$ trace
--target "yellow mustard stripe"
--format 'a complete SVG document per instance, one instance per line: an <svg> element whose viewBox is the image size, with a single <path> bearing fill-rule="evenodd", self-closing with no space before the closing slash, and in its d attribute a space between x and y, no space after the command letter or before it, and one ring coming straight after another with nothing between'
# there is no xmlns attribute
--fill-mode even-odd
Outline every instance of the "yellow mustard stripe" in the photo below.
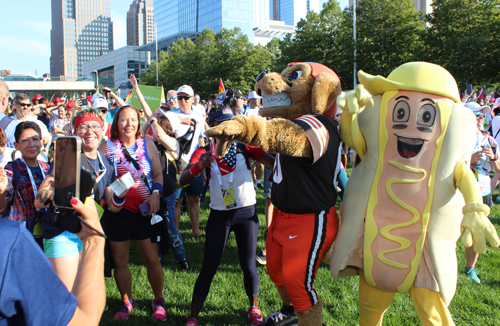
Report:
<svg viewBox="0 0 500 326"><path fill-rule="evenodd" d="M429 174L428 185L428 199L422 215L421 224L422 222L422 232L415 244L415 251L416 253L410 264L411 268L404 281L398 288L397 290L401 292L405 292L409 290L413 283L420 263L422 252L427 232L428 225L430 218L430 213L432 206L434 196L436 173L447 129L451 115L452 108L447 104L443 102L438 102L437 104L439 112L439 120L441 132L436 141L436 150L431 165L431 170ZM444 161L450 158L443 157Z"/></svg>
<svg viewBox="0 0 500 326"><path fill-rule="evenodd" d="M388 133L385 124L388 111L388 103L399 91L387 91L382 96L379 108L379 142L377 164L374 180L371 187L370 194L367 205L365 224L365 231L363 253L363 266L366 280L371 286L376 286L372 273L373 269L374 259L371 246L378 234L378 229L373 214L374 210L378 203L377 189L384 167L384 154L388 141Z"/></svg>
<svg viewBox="0 0 500 326"><path fill-rule="evenodd" d="M401 170L413 173L422 174L422 175L419 179L411 180L391 178L386 182L386 190L389 196L395 203L411 213L414 217L410 220L403 223L388 225L380 229L380 234L387 239L398 243L401 247L393 249L379 252L376 257L382 262L390 266L403 269L408 267L407 265L395 262L388 259L384 256L385 254L405 250L411 245L411 241L407 239L398 236L392 235L389 232L394 229L406 227L417 222L420 218L419 212L413 207L404 202L394 194L391 188L393 184L400 184L398 183L407 184L422 182L427 177L427 172L423 169L413 168L394 161L389 161L390 164Z"/></svg>

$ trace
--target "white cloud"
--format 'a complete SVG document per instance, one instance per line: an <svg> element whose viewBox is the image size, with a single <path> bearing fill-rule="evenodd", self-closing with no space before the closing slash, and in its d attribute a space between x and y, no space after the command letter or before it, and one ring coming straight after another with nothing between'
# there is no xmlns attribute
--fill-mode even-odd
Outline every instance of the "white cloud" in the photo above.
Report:
<svg viewBox="0 0 500 326"><path fill-rule="evenodd" d="M113 38L114 48L115 50L120 48L126 46L126 36L127 38L126 30L127 32L126 25L126 15L111 11L111 19L113 23Z"/></svg>

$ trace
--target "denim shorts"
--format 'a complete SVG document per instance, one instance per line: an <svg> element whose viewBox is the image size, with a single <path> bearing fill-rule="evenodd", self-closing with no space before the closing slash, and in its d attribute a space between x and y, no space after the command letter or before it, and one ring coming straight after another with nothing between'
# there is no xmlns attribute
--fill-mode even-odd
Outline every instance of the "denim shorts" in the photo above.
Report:
<svg viewBox="0 0 500 326"><path fill-rule="evenodd" d="M67 257L76 254L80 253L82 250L82 243L76 234L72 233L68 231L64 231L64 232L55 237L51 239L43 239L45 255L49 258L58 258Z"/></svg>

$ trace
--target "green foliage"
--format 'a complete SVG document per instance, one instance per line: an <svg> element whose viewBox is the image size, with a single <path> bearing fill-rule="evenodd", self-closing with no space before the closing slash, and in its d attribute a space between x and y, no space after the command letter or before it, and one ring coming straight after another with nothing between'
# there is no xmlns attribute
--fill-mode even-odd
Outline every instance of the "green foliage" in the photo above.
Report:
<svg viewBox="0 0 500 326"><path fill-rule="evenodd" d="M476 268L481 279L481 284L472 283L468 277L462 272L466 266L464 246L457 241L458 273L457 290L449 308L456 325L500 325L500 250L488 246L487 252L480 255ZM250 325L246 315L249 305L243 285L243 276L240 268L235 237L231 234L220 266L211 286L210 292L199 317L199 323L206 326L237 325ZM193 288L202 265L204 248L204 241L191 236L189 216L181 216L180 229L186 250L187 259L191 267L189 271L180 271L171 253L162 257L162 263L165 277L164 295L169 316L168 325L184 325L189 315ZM359 281L356 276L333 281L328 264L320 263L314 287L324 302L323 321L324 325L341 325L350 326L359 324L358 305L358 289ZM133 311L131 317L126 322L117 322L112 319L121 304L120 295L114 279L106 279L107 303L100 325L127 325L131 326L158 325L151 318L151 302L153 294L147 278L146 270L136 247L132 244L129 263L133 280L132 294L138 303L138 308ZM421 324L416 313L411 298L405 293L397 293L384 317L384 325L403 326L412 326ZM258 266L260 291L258 303L264 317L282 306L274 284L270 279L265 266ZM264 205L265 199L259 191L257 198L257 208L260 224L257 250L265 246L264 236L265 228ZM209 210L208 205L209 193L201 207L200 224L202 231L207 222ZM500 204L492 208L490 218L498 232L500 228Z"/></svg>
<svg viewBox="0 0 500 326"><path fill-rule="evenodd" d="M426 17L430 25L427 30L426 41L429 52L429 61L442 65L452 73L460 86L464 89L467 82L479 85L491 85L497 81L500 76L500 40L499 36L500 28L500 0L482 0L478 1L464 0L435 0L432 4L433 12Z"/></svg>
<svg viewBox="0 0 500 326"><path fill-rule="evenodd" d="M231 30L223 29L216 35L211 29L205 29L198 37L194 44L190 39L181 39L170 47L169 52L160 54L159 75L159 83L164 86L165 90L175 89L184 84L192 86L195 91L205 97L218 91L219 80L221 77L226 88L237 88L247 94L254 89L255 77L261 72L271 67L271 63L278 55L276 41L270 43L268 47L250 44L246 35L242 34L239 27ZM156 85L156 63L152 62L149 72L144 72L141 76L141 83L148 85Z"/></svg>

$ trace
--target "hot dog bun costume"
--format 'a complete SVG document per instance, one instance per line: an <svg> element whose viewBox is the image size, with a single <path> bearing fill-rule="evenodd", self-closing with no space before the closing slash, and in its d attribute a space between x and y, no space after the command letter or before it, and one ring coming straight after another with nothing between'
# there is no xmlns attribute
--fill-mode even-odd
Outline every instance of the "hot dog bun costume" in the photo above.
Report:
<svg viewBox="0 0 500 326"><path fill-rule="evenodd" d="M292 63L281 73L263 73L258 76L255 87L257 94L261 95L264 108L258 111L262 117L280 117L267 121L254 116L238 116L206 131L207 136L236 140L249 145L262 147L266 151L277 153L273 171L272 200L274 206L273 219L268 231L266 246L267 254L267 267L270 277L276 285L286 311L296 312L299 326L322 326L322 302L312 286L322 257L334 241L338 228L338 219L335 206L337 179L340 169L340 138L337 122L324 112L333 112L335 99L340 92L340 81L334 72L321 64L313 63ZM217 156L225 150L216 150Z"/></svg>
<svg viewBox="0 0 500 326"><path fill-rule="evenodd" d="M362 161L352 172L346 186L342 210L342 221L330 261L332 276L336 278L360 274L359 306L360 312L360 325L381 325L383 316L395 292L409 292L420 319L424 325L454 325L447 307L455 294L457 275L456 242L461 234L464 246L474 245L475 252L484 252L486 248L485 235L489 238L491 245L497 247L500 242L493 226L487 217L490 208L483 204L478 185L469 167L470 151L474 144L476 121L472 113L460 103L458 88L452 75L442 67L424 62L410 62L397 67L387 78L370 75L361 71L358 75L361 85L337 100L342 110L341 135L344 141L358 153ZM372 99L366 96L363 87L372 95Z"/></svg>

